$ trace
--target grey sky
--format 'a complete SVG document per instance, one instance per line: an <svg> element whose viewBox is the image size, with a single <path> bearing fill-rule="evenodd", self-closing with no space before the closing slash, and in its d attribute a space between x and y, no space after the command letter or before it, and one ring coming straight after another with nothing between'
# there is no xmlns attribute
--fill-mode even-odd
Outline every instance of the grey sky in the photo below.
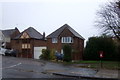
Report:
<svg viewBox="0 0 120 80"><path fill-rule="evenodd" d="M88 38L89 37L97 35L100 33L98 29L94 27L94 23L96 11L98 10L100 5L104 4L107 1L103 0L67 0L63 0L59 1L51 0L52 1L45 0L47 1L27 2L29 1L23 2L1 2L0 5L0 15L2 15L2 17L0 17L0 27L1 25L0 29L9 29L13 28L18 27L19 30L22 31L27 28L31 26L32 27L33 27L41 33L46 32L46 36L47 35L49 34L63 25L67 23L69 25L73 28L81 35L87 40Z"/></svg>

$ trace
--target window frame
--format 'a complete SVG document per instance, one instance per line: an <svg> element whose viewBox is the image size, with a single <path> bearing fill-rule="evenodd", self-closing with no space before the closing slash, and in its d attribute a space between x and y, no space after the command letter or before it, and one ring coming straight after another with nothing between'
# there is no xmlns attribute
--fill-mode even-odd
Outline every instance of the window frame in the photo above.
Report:
<svg viewBox="0 0 120 80"><path fill-rule="evenodd" d="M73 43L73 37L62 37L61 39L61 43Z"/></svg>
<svg viewBox="0 0 120 80"><path fill-rule="evenodd" d="M30 49L31 47L31 45L29 44L22 44L22 49Z"/></svg>
<svg viewBox="0 0 120 80"><path fill-rule="evenodd" d="M52 38L52 43L58 43L58 39L56 38Z"/></svg>

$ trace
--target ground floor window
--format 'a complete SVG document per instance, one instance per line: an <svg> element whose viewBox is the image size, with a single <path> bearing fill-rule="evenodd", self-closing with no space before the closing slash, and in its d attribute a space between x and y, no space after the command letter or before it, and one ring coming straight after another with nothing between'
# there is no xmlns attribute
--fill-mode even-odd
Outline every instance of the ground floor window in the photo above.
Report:
<svg viewBox="0 0 120 80"><path fill-rule="evenodd" d="M30 47L30 44L22 44L22 49L30 49L31 45Z"/></svg>

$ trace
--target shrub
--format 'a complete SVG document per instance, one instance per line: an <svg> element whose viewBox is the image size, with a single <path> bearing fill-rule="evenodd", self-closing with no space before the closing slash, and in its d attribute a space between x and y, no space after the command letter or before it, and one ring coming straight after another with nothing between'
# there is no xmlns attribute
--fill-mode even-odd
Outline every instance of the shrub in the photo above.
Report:
<svg viewBox="0 0 120 80"><path fill-rule="evenodd" d="M56 56L55 58L55 50L53 48L50 52L50 60L55 60Z"/></svg>
<svg viewBox="0 0 120 80"><path fill-rule="evenodd" d="M40 57L40 59L49 60L50 60L50 50L48 49L44 49L43 48L42 53Z"/></svg>
<svg viewBox="0 0 120 80"><path fill-rule="evenodd" d="M70 45L67 44L63 46L63 51L64 55L63 60L67 62L70 62L72 60L71 56L72 50Z"/></svg>
<svg viewBox="0 0 120 80"><path fill-rule="evenodd" d="M104 52L103 56L105 56L101 59L106 60L115 60L117 56L116 57L115 48L116 50L115 44L112 38L105 36L102 36L98 37L93 37L89 38L89 39L86 44L86 46L84 52L84 59L87 60L100 60L99 53L99 51L103 51Z"/></svg>

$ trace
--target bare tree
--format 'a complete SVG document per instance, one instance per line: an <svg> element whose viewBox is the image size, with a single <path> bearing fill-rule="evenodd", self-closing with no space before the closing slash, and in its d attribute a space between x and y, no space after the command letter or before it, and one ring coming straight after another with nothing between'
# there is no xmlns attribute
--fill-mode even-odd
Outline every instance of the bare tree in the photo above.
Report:
<svg viewBox="0 0 120 80"><path fill-rule="evenodd" d="M100 27L103 31L103 33L116 37L120 42L120 0L118 0L116 1L110 2L101 7L101 8L97 13L98 18L97 19L96 21L97 25L96 26Z"/></svg>

